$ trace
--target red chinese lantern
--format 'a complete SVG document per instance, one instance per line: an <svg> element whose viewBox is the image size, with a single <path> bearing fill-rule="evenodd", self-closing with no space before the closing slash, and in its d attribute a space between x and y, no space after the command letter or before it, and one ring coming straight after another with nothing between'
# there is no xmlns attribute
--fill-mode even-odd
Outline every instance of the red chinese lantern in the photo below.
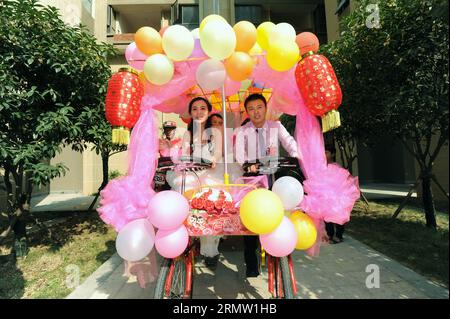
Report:
<svg viewBox="0 0 450 319"><path fill-rule="evenodd" d="M112 76L108 83L106 98L106 106L105 110L106 114L106 118L113 127L112 134L112 142L116 144L129 144L130 130L136 123L140 115L140 106L143 95L143 86L138 76L138 74L134 69L126 67L119 69L119 71Z"/></svg>
<svg viewBox="0 0 450 319"><path fill-rule="evenodd" d="M295 71L295 75L298 88L304 99L307 106L311 113L322 118L322 131L326 132L341 126L339 112L336 110L342 102L342 93L334 71L328 59L324 56L317 54L311 51L304 55L302 60L298 64Z"/></svg>

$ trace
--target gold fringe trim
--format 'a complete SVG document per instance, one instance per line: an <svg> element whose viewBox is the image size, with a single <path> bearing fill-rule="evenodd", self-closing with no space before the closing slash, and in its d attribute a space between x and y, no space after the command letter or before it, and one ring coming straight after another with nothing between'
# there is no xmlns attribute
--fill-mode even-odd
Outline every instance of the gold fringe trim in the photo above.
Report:
<svg viewBox="0 0 450 319"><path fill-rule="evenodd" d="M126 145L130 144L129 143L130 137L130 132L128 128L123 127L119 127L117 128L113 128L112 133L112 140L113 144Z"/></svg>
<svg viewBox="0 0 450 319"><path fill-rule="evenodd" d="M332 110L322 116L322 132L324 133L332 130L337 128L342 125L341 124L340 115L338 111L334 110Z"/></svg>

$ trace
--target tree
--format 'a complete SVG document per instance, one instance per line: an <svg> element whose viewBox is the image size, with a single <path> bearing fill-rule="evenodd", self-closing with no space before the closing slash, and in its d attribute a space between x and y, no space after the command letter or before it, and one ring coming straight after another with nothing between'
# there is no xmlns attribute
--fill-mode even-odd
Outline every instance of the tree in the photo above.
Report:
<svg viewBox="0 0 450 319"><path fill-rule="evenodd" d="M360 0L357 8L341 21L341 37L325 48L336 71L344 92L343 109L347 108L351 114L351 125L354 132L349 135L365 139L373 143L377 142L379 137L388 135L395 136L415 158L420 168L419 180L422 184L426 226L436 229L435 211L431 185L432 180L439 184L433 173L433 164L444 144L448 142L448 1L440 0L392 0L379 2L375 5L368 0Z"/></svg>
<svg viewBox="0 0 450 319"><path fill-rule="evenodd" d="M95 38L83 27L70 27L62 21L56 8L40 6L36 0L5 0L0 3L0 82L0 164L5 172L4 179L8 195L8 205L9 227L0 234L0 243L14 230L16 253L21 254L21 250L26 250L26 238L24 214L29 213L28 207L33 187L48 184L51 179L64 174L67 168L61 163L51 165L48 161L61 151L61 147L80 140L83 132L80 120L85 109L97 109L104 99L104 87L110 75L110 68L107 62L107 56L115 51L111 45L97 43Z"/></svg>

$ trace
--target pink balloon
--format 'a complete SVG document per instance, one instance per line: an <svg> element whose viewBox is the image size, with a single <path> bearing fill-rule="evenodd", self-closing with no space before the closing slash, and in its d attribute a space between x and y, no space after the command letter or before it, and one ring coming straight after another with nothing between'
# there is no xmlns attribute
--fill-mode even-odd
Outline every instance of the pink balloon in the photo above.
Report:
<svg viewBox="0 0 450 319"><path fill-rule="evenodd" d="M178 192L172 191L163 191L154 195L150 201L147 209L148 219L156 228L167 230L174 229L182 225L189 213L189 204L186 198Z"/></svg>
<svg viewBox="0 0 450 319"><path fill-rule="evenodd" d="M239 91L241 86L241 82L235 81L234 81L228 77L227 76L225 83L225 95L229 97L230 96L235 94Z"/></svg>
<svg viewBox="0 0 450 319"><path fill-rule="evenodd" d="M181 226L174 230L158 230L156 234L155 241L155 245L156 249L160 255L166 258L173 258L177 257L183 253L186 248L188 244L189 238L188 232L185 226L181 224Z"/></svg>
<svg viewBox="0 0 450 319"><path fill-rule="evenodd" d="M116 241L116 248L117 252L124 260L131 261L138 261L143 259L150 253L153 248L155 237L155 233L152 225L145 219L138 219L127 223L119 232Z"/></svg>
<svg viewBox="0 0 450 319"><path fill-rule="evenodd" d="M145 61L147 58L147 56L141 52L139 50L136 46L135 42L131 42L127 47L125 53L125 57L129 65L136 69L140 71L143 70Z"/></svg>
<svg viewBox="0 0 450 319"><path fill-rule="evenodd" d="M220 88L225 83L226 77L226 71L224 66L222 62L216 59L209 59L202 62L197 69L196 74L196 80L202 89L209 91L215 90Z"/></svg>
<svg viewBox="0 0 450 319"><path fill-rule="evenodd" d="M201 49L200 39L194 39L194 48L192 53L190 57L191 58L207 58L207 56L204 52L202 48Z"/></svg>
<svg viewBox="0 0 450 319"><path fill-rule="evenodd" d="M296 246L298 236L294 225L288 218L284 216L279 226L271 233L263 235L260 235L260 240L261 244L267 252L271 255L277 257L283 257L287 256L293 252Z"/></svg>

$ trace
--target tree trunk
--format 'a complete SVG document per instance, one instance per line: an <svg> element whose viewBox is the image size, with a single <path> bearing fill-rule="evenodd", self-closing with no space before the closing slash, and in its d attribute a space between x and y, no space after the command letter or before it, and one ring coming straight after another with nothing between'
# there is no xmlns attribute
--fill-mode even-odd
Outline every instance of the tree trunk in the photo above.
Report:
<svg viewBox="0 0 450 319"><path fill-rule="evenodd" d="M103 178L102 183L99 189L99 192L105 188L109 181L109 154L102 153L102 162L103 174Z"/></svg>
<svg viewBox="0 0 450 319"><path fill-rule="evenodd" d="M12 228L14 233L14 245L13 252L16 257L25 257L28 252L28 243L26 229L26 223L24 214L20 214L17 218ZM15 198L15 208L23 211L23 206L26 202L26 193L23 188L24 184L24 170L22 164L18 168L18 172L12 171L15 181L16 185Z"/></svg>
<svg viewBox="0 0 450 319"><path fill-rule="evenodd" d="M424 176L422 180L422 190L423 194L422 194L425 213L426 222L426 226L430 228L436 229L437 225L436 226L435 209L431 185L431 173L427 172Z"/></svg>
<svg viewBox="0 0 450 319"><path fill-rule="evenodd" d="M89 208L88 207L88 211L91 211L95 205L96 202L100 195L100 192L105 188L109 181L109 154L107 153L102 153L101 158L102 156L102 166L103 178L102 183L99 188L97 193Z"/></svg>

